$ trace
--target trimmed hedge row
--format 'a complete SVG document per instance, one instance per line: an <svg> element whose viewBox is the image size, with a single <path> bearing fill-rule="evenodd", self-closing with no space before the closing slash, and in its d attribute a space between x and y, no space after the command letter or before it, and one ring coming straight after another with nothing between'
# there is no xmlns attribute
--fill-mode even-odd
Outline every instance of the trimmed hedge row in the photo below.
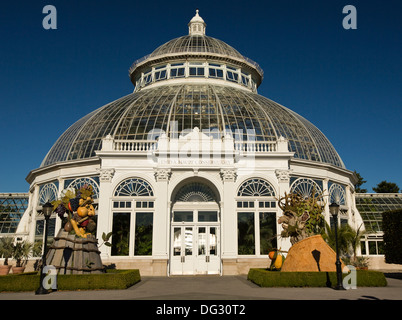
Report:
<svg viewBox="0 0 402 320"><path fill-rule="evenodd" d="M141 280L140 274L138 269L134 269L132 270L107 270L107 272L102 274L95 274L65 275L57 274L57 290L87 290L106 289L110 290L117 289L125 289L135 284ZM35 272L14 275L10 274L5 276L0 276L0 292L5 291L35 291L39 286L39 274Z"/></svg>
<svg viewBox="0 0 402 320"><path fill-rule="evenodd" d="M249 271L247 279L262 287L334 287L337 283L336 272L286 272L272 271L265 269L252 268ZM383 273L381 272L369 270L356 270L357 283L357 287L361 287L370 286L374 287L387 285L386 279ZM344 273L343 277L347 275Z"/></svg>
<svg viewBox="0 0 402 320"><path fill-rule="evenodd" d="M384 233L383 238L384 242L385 262L388 263L402 264L402 252L401 248L402 244L402 239L401 235L402 231L402 209L397 210L382 212L382 228Z"/></svg>

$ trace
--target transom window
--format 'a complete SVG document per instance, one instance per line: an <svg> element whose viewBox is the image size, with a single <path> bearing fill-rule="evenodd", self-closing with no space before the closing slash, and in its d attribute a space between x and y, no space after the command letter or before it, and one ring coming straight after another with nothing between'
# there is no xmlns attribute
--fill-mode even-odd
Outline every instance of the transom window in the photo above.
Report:
<svg viewBox="0 0 402 320"><path fill-rule="evenodd" d="M58 196L58 189L55 183L48 183L40 187L39 196L39 205L42 205L49 201L50 202L57 200Z"/></svg>
<svg viewBox="0 0 402 320"><path fill-rule="evenodd" d="M330 203L336 203L340 205L345 205L346 203L346 195L345 188L342 186L338 184L334 183L333 182L329 188Z"/></svg>
<svg viewBox="0 0 402 320"><path fill-rule="evenodd" d="M191 183L187 184L180 189L176 194L174 202L180 201L183 202L216 202L216 197L214 193L211 188L206 185L202 183L196 182Z"/></svg>
<svg viewBox="0 0 402 320"><path fill-rule="evenodd" d="M242 197L273 197L275 196L275 192L271 184L265 180L260 178L255 178L245 181L240 187L237 196Z"/></svg>
<svg viewBox="0 0 402 320"><path fill-rule="evenodd" d="M93 189L93 198L98 200L99 192L98 177L91 178L89 177L85 177L83 178L77 178L73 180L66 180L65 183L65 188L69 188L78 189L86 185L91 185Z"/></svg>
<svg viewBox="0 0 402 320"><path fill-rule="evenodd" d="M292 184L290 188L290 192L293 193L297 194L304 198L308 198L313 196L317 197L322 193L322 189L317 182L312 179L308 178L297 178Z"/></svg>
<svg viewBox="0 0 402 320"><path fill-rule="evenodd" d="M114 196L140 197L141 196L153 196L154 194L152 189L148 182L140 178L129 178L120 183L117 187L115 191Z"/></svg>

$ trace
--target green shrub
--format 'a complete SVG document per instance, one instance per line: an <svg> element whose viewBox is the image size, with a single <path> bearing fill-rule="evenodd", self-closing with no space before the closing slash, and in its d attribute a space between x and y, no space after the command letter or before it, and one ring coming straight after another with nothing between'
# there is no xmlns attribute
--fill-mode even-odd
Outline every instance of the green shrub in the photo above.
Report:
<svg viewBox="0 0 402 320"><path fill-rule="evenodd" d="M385 263L391 263L402 264L402 252L401 248L402 246L402 239L401 235L402 231L402 209L397 210L382 212L382 228L384 233L383 237L384 243Z"/></svg>
<svg viewBox="0 0 402 320"><path fill-rule="evenodd" d="M133 285L141 280L139 270L135 269L131 270L109 270L105 273L99 274L62 275L62 274L57 275L57 290L86 290L105 289L109 290L116 289L125 289ZM0 291L35 291L39 286L39 274L35 272L14 275L12 274L0 277Z"/></svg>
<svg viewBox="0 0 402 320"><path fill-rule="evenodd" d="M252 268L249 271L247 279L262 287L330 287L336 285L337 281L336 272L284 272L272 271L265 269ZM378 271L366 270L357 270L357 287L372 286L386 286L387 284L384 274ZM343 277L347 275L343 273Z"/></svg>

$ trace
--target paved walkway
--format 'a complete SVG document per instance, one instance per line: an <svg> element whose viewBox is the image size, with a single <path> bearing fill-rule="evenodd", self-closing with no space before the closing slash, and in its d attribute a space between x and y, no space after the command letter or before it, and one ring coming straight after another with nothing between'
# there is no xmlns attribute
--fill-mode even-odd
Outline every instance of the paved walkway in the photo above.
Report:
<svg viewBox="0 0 402 320"><path fill-rule="evenodd" d="M36 295L32 292L14 293L0 293L0 300L84 300L88 299L95 300L210 300L325 300L402 300L402 279L387 278L388 286L384 287L363 287L339 291L328 288L262 288L248 281L245 276L185 276L183 277L142 277L142 281L125 290L68 291L58 291L45 295Z"/></svg>

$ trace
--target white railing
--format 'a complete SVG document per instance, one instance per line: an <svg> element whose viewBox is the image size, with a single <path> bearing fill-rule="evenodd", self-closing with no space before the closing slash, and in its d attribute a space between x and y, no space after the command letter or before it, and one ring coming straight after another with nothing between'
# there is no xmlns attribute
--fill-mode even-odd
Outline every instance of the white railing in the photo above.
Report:
<svg viewBox="0 0 402 320"><path fill-rule="evenodd" d="M129 151L136 152L157 150L157 141L153 140L115 140L113 146L113 150L116 151Z"/></svg>
<svg viewBox="0 0 402 320"><path fill-rule="evenodd" d="M259 154L281 152L289 152L288 147L288 141L281 137L276 141L237 141L231 138L217 139L213 139L208 136L196 136L189 139L180 137L179 139L170 139L165 136L161 137L157 140L115 140L109 135L103 139L102 147L102 151L136 152L146 152L150 151L169 152L177 152L181 150L189 150L192 144L198 144L199 148L194 149L202 153L217 152L226 152L231 151L243 153L254 153ZM197 135L202 134L197 132L195 134Z"/></svg>
<svg viewBox="0 0 402 320"><path fill-rule="evenodd" d="M254 141L252 142L235 142L234 145L234 150L237 151L246 152L265 153L276 152L277 150L277 142L260 142Z"/></svg>

